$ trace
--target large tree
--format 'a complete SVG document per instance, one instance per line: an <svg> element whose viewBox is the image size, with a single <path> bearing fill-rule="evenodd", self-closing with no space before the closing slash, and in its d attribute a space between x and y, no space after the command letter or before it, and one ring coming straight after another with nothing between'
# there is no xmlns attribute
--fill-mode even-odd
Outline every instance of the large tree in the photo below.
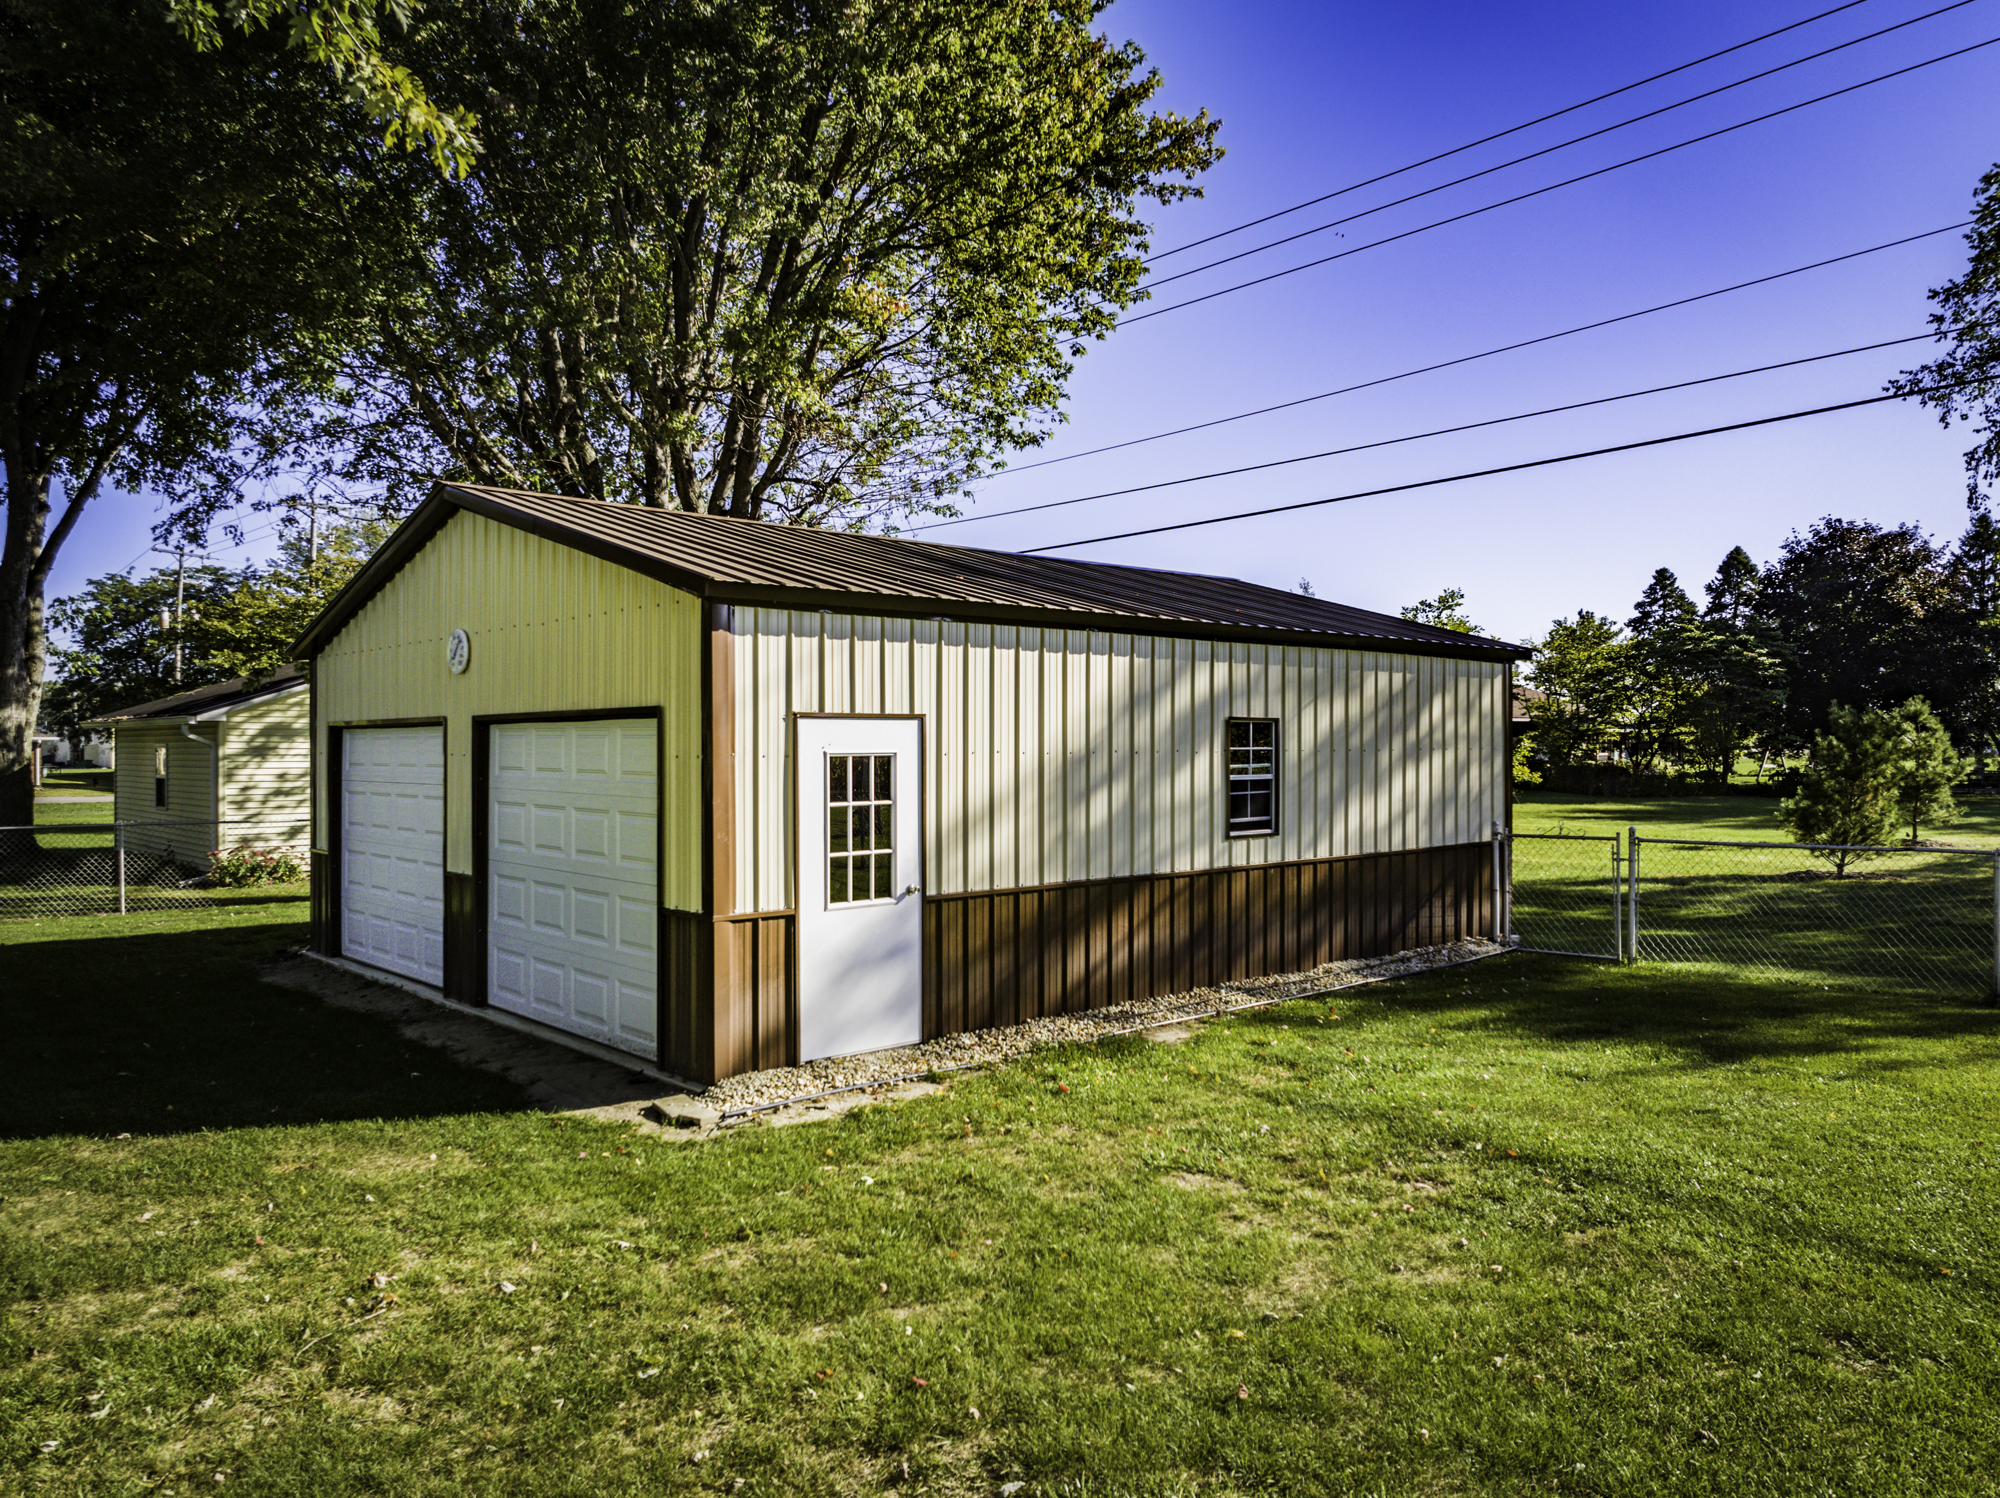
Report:
<svg viewBox="0 0 2000 1498"><path fill-rule="evenodd" d="M1922 695L1955 727L1978 660L1973 617L1953 584L1946 553L1912 524L1892 528L1828 517L1786 541L1778 559L1764 571L1757 606L1782 635L1791 651L1783 727L1788 743L1804 747L1827 724L1830 705L1837 700L1857 710L1891 706Z"/></svg>
<svg viewBox="0 0 2000 1498"><path fill-rule="evenodd" d="M1936 360L1890 382L1889 389L1915 397L1937 410L1942 425L1969 424L1975 444L1964 454L1969 488L1975 497L2000 476L2000 164L1985 174L1975 192L1972 228L1966 234L1970 260L1963 275L1929 292L1937 311L1929 319L1948 349Z"/></svg>
<svg viewBox="0 0 2000 1498"><path fill-rule="evenodd" d="M357 209L355 180L329 152L328 120L341 109L321 70L268 34L230 35L201 53L171 30L164 11L107 0L0 0L0 457L5 470L5 540L0 552L0 826L32 818L27 746L40 703L47 653L43 600L49 569L100 492L150 487L170 493L208 477L227 489L232 447L259 376L276 380L283 363L318 348L345 315L374 261L356 228L390 221L382 208Z"/></svg>
<svg viewBox="0 0 2000 1498"><path fill-rule="evenodd" d="M308 439L344 477L407 493L428 474L689 510L812 524L858 525L940 505L1007 450L1038 440L1054 416L1072 359L1137 297L1146 232L1139 203L1177 199L1216 157L1213 121L1151 111L1158 82L1136 47L1097 36L1091 0L744 0L719 6L684 0L437 0L422 13L401 56L434 86L441 107L477 107L482 149L462 181L397 152L376 155L371 168L421 205L422 225L395 264L403 295L380 305L372 348L346 366L341 400L322 409ZM271 438L280 447L303 434L282 421Z"/></svg>
<svg viewBox="0 0 2000 1498"><path fill-rule="evenodd" d="M1588 764L1619 743L1629 726L1634 694L1630 643L1614 620L1582 610L1572 619L1558 619L1538 644L1527 674L1530 683L1545 695L1527 703L1537 747L1554 767Z"/></svg>

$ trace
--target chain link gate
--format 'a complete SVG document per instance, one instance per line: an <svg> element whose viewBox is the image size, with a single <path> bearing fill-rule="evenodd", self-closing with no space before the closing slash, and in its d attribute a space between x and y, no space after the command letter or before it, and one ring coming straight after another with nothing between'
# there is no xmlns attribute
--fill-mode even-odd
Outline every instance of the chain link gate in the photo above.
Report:
<svg viewBox="0 0 2000 1498"><path fill-rule="evenodd" d="M1504 858L1504 937L1517 949L1622 961L1703 965L1785 981L1863 981L1883 986L2000 996L2000 850L1942 847L1816 845L1644 837L1635 827L1616 835L1518 833L1495 827L1496 853Z"/></svg>
<svg viewBox="0 0 2000 1498"><path fill-rule="evenodd" d="M1559 833L1510 833L1496 826L1496 847L1505 844L1506 858L1503 907L1508 943L1523 950L1617 961L1622 956L1622 921L1621 838L1617 835L1590 835Z"/></svg>

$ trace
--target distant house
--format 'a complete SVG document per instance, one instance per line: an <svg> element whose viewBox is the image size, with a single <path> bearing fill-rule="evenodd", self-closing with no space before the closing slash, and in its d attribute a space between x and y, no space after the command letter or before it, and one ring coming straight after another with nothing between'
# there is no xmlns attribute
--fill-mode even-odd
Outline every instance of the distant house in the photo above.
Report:
<svg viewBox="0 0 2000 1498"><path fill-rule="evenodd" d="M236 678L104 715L87 726L110 731L115 747L114 816L119 822L172 824L127 832L127 846L163 851L189 867L205 867L210 851L227 846L304 845L308 835L310 780L309 694L303 673L289 665L260 683Z"/></svg>

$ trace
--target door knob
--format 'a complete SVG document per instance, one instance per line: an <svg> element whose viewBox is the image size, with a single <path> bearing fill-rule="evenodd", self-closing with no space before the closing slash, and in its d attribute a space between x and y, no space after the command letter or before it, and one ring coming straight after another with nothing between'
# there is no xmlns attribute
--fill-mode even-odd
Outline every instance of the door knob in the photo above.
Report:
<svg viewBox="0 0 2000 1498"><path fill-rule="evenodd" d="M913 883L902 892L904 896L921 893L919 886Z"/></svg>

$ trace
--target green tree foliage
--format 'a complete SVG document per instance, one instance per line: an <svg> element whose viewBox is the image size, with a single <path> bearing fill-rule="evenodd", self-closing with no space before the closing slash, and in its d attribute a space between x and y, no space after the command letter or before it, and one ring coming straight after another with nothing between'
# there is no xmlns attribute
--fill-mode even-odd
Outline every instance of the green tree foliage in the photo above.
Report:
<svg viewBox="0 0 2000 1498"><path fill-rule="evenodd" d="M1911 842L1918 841L1921 823L1942 824L1956 820L1960 811L1951 791L1966 777L1968 766L1953 747L1949 734L1922 698L1912 698L1887 714L1895 748L1893 791L1900 821L1908 823Z"/></svg>
<svg viewBox="0 0 2000 1498"><path fill-rule="evenodd" d="M1707 604L1702 616L1707 620L1740 630L1749 627L1757 617L1757 605L1761 576L1760 569L1743 547L1737 545L1723 558L1714 576L1704 587Z"/></svg>
<svg viewBox="0 0 2000 1498"><path fill-rule="evenodd" d="M6 518L0 561L0 825L32 818L27 742L39 709L48 651L43 605L48 571L85 511L107 486L130 493L145 485L173 496L206 478L224 489L235 476L231 446L262 388L277 388L294 360L337 335L380 259L361 235L394 223L394 214L362 195L360 178L330 153L328 119L340 112L323 72L265 35L230 35L201 53L173 33L163 10L105 0L0 0L0 462L4 462Z"/></svg>
<svg viewBox="0 0 2000 1498"><path fill-rule="evenodd" d="M206 653L228 676L264 677L292 660L291 648L310 622L387 537L390 527L385 521L369 519L334 525L320 535L316 551L295 528L281 541L280 556L268 569L246 571L233 587L203 607L194 629Z"/></svg>
<svg viewBox="0 0 2000 1498"><path fill-rule="evenodd" d="M1687 725L1689 707L1699 688L1685 672L1689 659L1699 653L1707 640L1694 605L1671 569L1658 568L1638 601L1628 625L1627 659L1630 718L1623 743L1634 765L1643 771L1688 758Z"/></svg>
<svg viewBox="0 0 2000 1498"><path fill-rule="evenodd" d="M1940 358L1890 381L1889 390L1913 396L1937 410L1941 425L1970 424L1975 442L1965 455L1968 486L1974 497L2000 477L2000 164L1986 172L1975 190L1972 226L1966 236L1970 261L1963 275L1930 292L1936 309L1929 320L1950 347Z"/></svg>
<svg viewBox="0 0 2000 1498"><path fill-rule="evenodd" d="M1006 450L1042 439L1076 356L1138 296L1146 233L1139 200L1174 201L1217 156L1213 122L1149 109L1160 82L1137 49L1093 34L1094 7L1079 0L839 0L634 4L624 0L439 1L426 8L403 52L446 107L479 108L482 149L461 181L405 157L378 168L420 207L421 225L394 260L400 293L378 304L374 340L309 434L279 423L270 440L281 447L304 435L341 475L402 490L427 473L685 510L853 527L943 505Z"/></svg>
<svg viewBox="0 0 2000 1498"><path fill-rule="evenodd" d="M385 54L380 20L386 15L394 32L406 32L419 5L411 0L315 0L308 4L275 0L166 0L171 24L202 51L218 50L224 45L224 23L245 34L263 27L283 27L285 43L329 71L346 99L365 108L381 129L385 145L427 150L439 169L463 176L477 152L476 117L466 108L441 109L432 102L420 80Z"/></svg>
<svg viewBox="0 0 2000 1498"><path fill-rule="evenodd" d="M1967 529L1954 550L1950 567L1952 586L1969 618L1967 684L1955 714L1962 739L1974 756L1976 774L1984 775L1988 758L2000 736L2000 524L1995 523L1984 496L1975 496L1970 506L1972 513Z"/></svg>
<svg viewBox="0 0 2000 1498"><path fill-rule="evenodd" d="M1475 634L1479 631L1464 613L1465 593L1459 588L1447 588L1434 598L1421 600L1400 610L1401 617L1406 620L1462 633Z"/></svg>
<svg viewBox="0 0 2000 1498"><path fill-rule="evenodd" d="M1951 724L1956 722L1958 704L1975 683L1978 660L1972 616L1953 584L1947 555L1912 524L1887 529L1872 523L1825 518L1803 536L1793 534L1762 578L1757 608L1781 634L1790 649L1787 689L1780 727L1789 745L1809 744L1837 698L1856 708L1888 706L1922 695Z"/></svg>
<svg viewBox="0 0 2000 1498"><path fill-rule="evenodd" d="M91 579L79 593L50 602L50 627L70 644L52 650L50 678L44 700L43 722L53 731L77 739L83 723L109 712L224 679L236 674L211 655L199 626L206 609L242 584L244 574L210 564L189 567L180 581L182 629L177 633L171 619L177 598L176 569L168 568L135 578L117 572ZM175 643L180 643L183 661L180 681L174 680ZM159 616L164 610L170 617L164 626Z"/></svg>
<svg viewBox="0 0 2000 1498"><path fill-rule="evenodd" d="M1528 702L1536 746L1553 767L1585 764L1617 745L1634 706L1630 644L1616 622L1585 610L1572 619L1558 619L1537 646L1527 674L1529 682L1545 695Z"/></svg>
<svg viewBox="0 0 2000 1498"><path fill-rule="evenodd" d="M54 651L43 721L54 731L75 737L82 724L111 711L235 677L261 678L291 661L290 647L306 625L386 537L388 527L381 521L361 520L330 526L314 546L295 528L282 539L279 556L269 567L232 570L210 565L190 566L183 577L182 623L162 625L159 615L175 607L176 571L168 568L135 579L118 572L91 579L81 592L50 604L50 625L71 643ZM178 683L174 675L175 644L181 646L182 668Z"/></svg>
<svg viewBox="0 0 2000 1498"><path fill-rule="evenodd" d="M1897 829L1902 812L1897 799L1900 735L1892 715L1879 710L1851 708L1835 703L1828 706L1826 728L1815 737L1810 765L1803 775L1796 794L1780 803L1779 817L1798 843L1833 845L1817 855L1831 863L1837 876L1844 876L1851 865L1873 855L1848 851L1856 845L1879 846L1888 842Z"/></svg>

